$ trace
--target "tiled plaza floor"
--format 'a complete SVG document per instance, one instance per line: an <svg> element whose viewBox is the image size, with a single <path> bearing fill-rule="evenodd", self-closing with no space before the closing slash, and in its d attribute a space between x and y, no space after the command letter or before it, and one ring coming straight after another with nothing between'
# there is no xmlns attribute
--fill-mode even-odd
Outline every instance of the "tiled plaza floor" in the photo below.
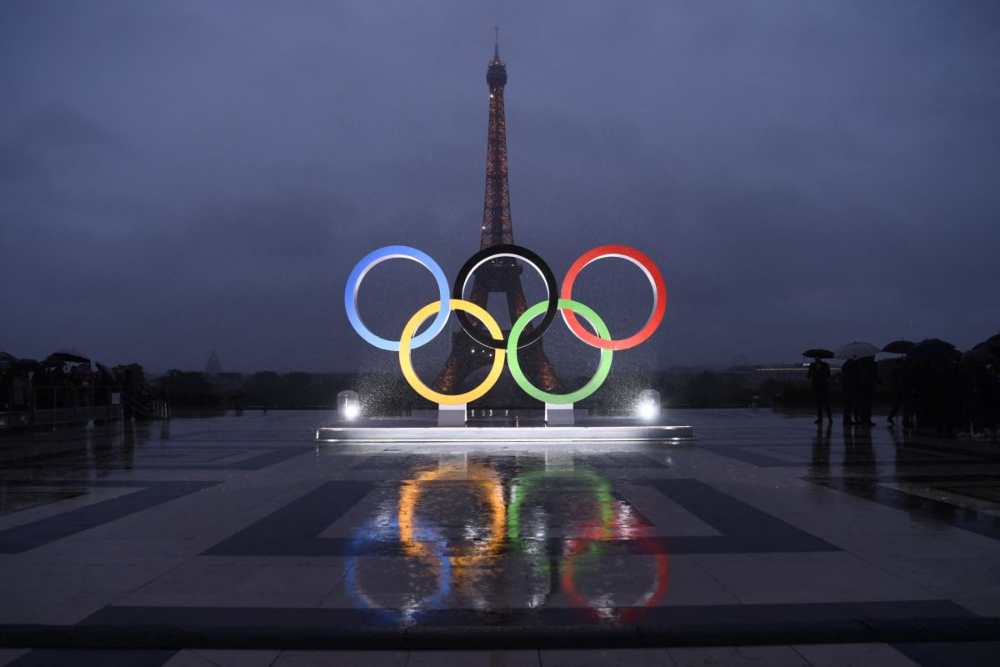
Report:
<svg viewBox="0 0 1000 667"><path fill-rule="evenodd" d="M793 665L1000 665L1000 445L906 437L881 425L871 430L815 427L809 417L749 411L676 411L669 419L696 427L695 442L654 448L612 443L600 448L376 446L348 451L312 441L314 428L331 419L321 412L255 414L143 424L129 431L82 430L0 438L0 665L419 665L762 664Z"/></svg>

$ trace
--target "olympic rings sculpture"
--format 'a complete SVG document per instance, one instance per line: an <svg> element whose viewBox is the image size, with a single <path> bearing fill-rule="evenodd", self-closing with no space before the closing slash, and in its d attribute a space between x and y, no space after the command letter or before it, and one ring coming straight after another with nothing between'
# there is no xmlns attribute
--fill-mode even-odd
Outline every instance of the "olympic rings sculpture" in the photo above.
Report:
<svg viewBox="0 0 1000 667"><path fill-rule="evenodd" d="M566 274L559 291L552 271L540 257L529 249L510 243L483 248L464 263L450 290L444 271L429 255L415 248L400 245L386 246L369 253L354 266L345 285L344 302L349 323L362 339L380 349L397 352L402 375L417 394L434 403L458 405L470 402L486 394L500 378L505 362L514 380L529 396L548 404L571 404L585 399L601 386L610 372L613 353L635 347L648 339L662 322L667 307L667 289L660 269L646 254L629 246L613 244L594 247L575 260ZM404 259L415 262L429 271L437 284L439 299L418 310L405 324L399 341L379 337L365 325L358 310L358 295L362 281L373 267L390 259ZM580 273L592 263L605 258L625 259L639 268L647 278L654 293L653 305L644 326L627 337L615 339L595 311L572 298L573 286ZM494 351L492 366L483 381L471 390L458 394L445 394L432 390L417 375L411 362L411 351L430 342L443 330L453 310L465 332L479 344ZM580 389L564 393L545 392L533 385L521 369L517 351L540 340L558 312L568 328L581 341L600 350L600 360L594 376ZM521 259L539 273L546 287L546 299L528 308L513 324L506 338L498 323L484 308L463 298L464 291L474 272L486 263L502 258ZM578 316L587 321L597 334L589 332L579 321ZM416 331L430 318L432 323L418 336ZM540 323L529 327L531 321L540 316Z"/></svg>

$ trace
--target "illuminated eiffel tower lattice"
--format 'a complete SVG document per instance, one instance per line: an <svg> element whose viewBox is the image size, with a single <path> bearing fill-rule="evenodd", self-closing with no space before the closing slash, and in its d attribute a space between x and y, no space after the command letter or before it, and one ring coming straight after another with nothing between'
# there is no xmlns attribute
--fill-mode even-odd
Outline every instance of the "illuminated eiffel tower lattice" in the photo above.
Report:
<svg viewBox="0 0 1000 667"><path fill-rule="evenodd" d="M496 245L513 243L508 176L508 164L504 102L504 88L508 78L504 62L500 59L498 45L488 66L486 79L489 87L489 119L487 149L485 196L480 248ZM521 266L512 258L498 258L483 265L474 273L471 294L466 298L486 309L490 293L505 294L511 324L528 308L520 278ZM493 351L480 345L460 328L453 333L451 353L435 384L439 392L456 393L471 373L492 362ZM519 350L521 366L535 386L546 391L558 391L560 383L540 341ZM513 383L503 381L481 401L500 406L513 402L522 403L527 399Z"/></svg>

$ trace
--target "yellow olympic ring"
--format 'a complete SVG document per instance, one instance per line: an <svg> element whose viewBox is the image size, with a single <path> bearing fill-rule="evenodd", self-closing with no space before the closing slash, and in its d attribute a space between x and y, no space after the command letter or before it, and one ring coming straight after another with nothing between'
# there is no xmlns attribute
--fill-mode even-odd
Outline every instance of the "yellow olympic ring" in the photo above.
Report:
<svg viewBox="0 0 1000 667"><path fill-rule="evenodd" d="M452 395L436 392L422 382L413 368L411 360L411 341L418 328L428 319L440 311L442 301L435 301L418 310L405 325L399 343L399 361L401 370L404 377L417 394L432 402L442 404L463 404L471 402L486 394L498 381L503 371L506 351L502 349L495 350L491 369L481 384L465 393ZM465 311L483 323L493 338L500 342L503 338L502 330L494 318L483 308L471 302L460 299L451 299L449 303L452 310Z"/></svg>

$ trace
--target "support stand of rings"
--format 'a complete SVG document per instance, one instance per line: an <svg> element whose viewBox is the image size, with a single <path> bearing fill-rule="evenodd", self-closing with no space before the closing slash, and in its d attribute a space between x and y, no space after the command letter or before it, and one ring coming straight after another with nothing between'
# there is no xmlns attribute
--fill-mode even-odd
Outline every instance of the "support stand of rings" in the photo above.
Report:
<svg viewBox="0 0 1000 667"><path fill-rule="evenodd" d="M574 404L570 403L566 404L561 404L545 403L545 421L548 426L570 426L574 425Z"/></svg>
<svg viewBox="0 0 1000 667"><path fill-rule="evenodd" d="M461 427L465 426L467 419L467 404L463 403L459 404L448 404L438 403L437 424L440 427Z"/></svg>

